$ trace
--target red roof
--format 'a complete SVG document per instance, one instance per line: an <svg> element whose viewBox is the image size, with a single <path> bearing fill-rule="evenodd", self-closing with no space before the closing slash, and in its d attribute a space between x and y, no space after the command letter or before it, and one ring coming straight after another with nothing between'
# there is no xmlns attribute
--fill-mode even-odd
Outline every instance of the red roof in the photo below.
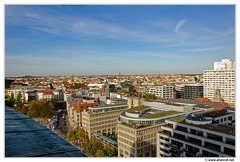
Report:
<svg viewBox="0 0 240 162"><path fill-rule="evenodd" d="M218 104L214 104L213 103L212 108L216 109L227 108L225 107L229 107L231 106L227 103L216 103Z"/></svg>
<svg viewBox="0 0 240 162"><path fill-rule="evenodd" d="M54 95L53 91L51 89L47 89L44 91L44 95Z"/></svg>
<svg viewBox="0 0 240 162"><path fill-rule="evenodd" d="M200 98L196 98L196 100L201 101L212 101L207 98L204 98L198 97Z"/></svg>

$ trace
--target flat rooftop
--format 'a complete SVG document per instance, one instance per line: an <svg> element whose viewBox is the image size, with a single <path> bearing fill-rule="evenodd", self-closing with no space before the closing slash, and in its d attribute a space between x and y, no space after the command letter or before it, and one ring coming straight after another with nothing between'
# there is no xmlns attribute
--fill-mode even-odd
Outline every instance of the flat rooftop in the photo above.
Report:
<svg viewBox="0 0 240 162"><path fill-rule="evenodd" d="M158 118L168 116L182 113L183 112L173 111L163 111L163 112L152 114L144 116L144 118L150 119L153 118Z"/></svg>
<svg viewBox="0 0 240 162"><path fill-rule="evenodd" d="M127 110L128 112L133 113L134 113L147 108L151 108L148 106L143 106L145 105L141 106L133 107Z"/></svg>
<svg viewBox="0 0 240 162"><path fill-rule="evenodd" d="M109 107L118 106L122 106L126 105L127 107L127 103L121 103L117 104L114 104L101 106L94 106L90 108L104 108L107 107L105 108Z"/></svg>
<svg viewBox="0 0 240 162"><path fill-rule="evenodd" d="M31 118L5 105L5 157L87 157L87 155L61 137L54 133L50 130L37 122Z"/></svg>
<svg viewBox="0 0 240 162"><path fill-rule="evenodd" d="M185 121L185 117L175 117L177 118L172 118L167 120L173 121L175 122L184 124L189 125L196 127L210 130L226 134L229 134L235 136L235 128L233 127L222 125L218 124L218 125L209 124L199 125L189 123Z"/></svg>

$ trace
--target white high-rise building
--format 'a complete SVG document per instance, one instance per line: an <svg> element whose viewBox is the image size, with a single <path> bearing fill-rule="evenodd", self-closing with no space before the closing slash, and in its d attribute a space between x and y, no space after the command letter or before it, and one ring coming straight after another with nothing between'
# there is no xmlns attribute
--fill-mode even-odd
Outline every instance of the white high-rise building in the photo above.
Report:
<svg viewBox="0 0 240 162"><path fill-rule="evenodd" d="M235 69L235 66L232 65L236 63L231 61L233 60L229 59L222 59L222 62L214 62L214 70L228 70Z"/></svg>
<svg viewBox="0 0 240 162"><path fill-rule="evenodd" d="M214 70L204 70L203 75L204 95L204 97L209 98L211 101L213 98L216 90L219 89L221 94L222 100L225 102L234 103L235 101L235 62L231 62L233 61L229 59L223 59L222 62L214 62Z"/></svg>

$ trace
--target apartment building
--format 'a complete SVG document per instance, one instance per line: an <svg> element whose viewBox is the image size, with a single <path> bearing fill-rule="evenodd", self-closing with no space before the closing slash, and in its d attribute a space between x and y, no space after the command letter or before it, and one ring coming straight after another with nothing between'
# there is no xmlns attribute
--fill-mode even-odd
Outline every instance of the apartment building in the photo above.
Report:
<svg viewBox="0 0 240 162"><path fill-rule="evenodd" d="M161 131L161 126L164 124L166 119L179 116L183 116L190 112L197 112L203 110L193 110L193 107L189 106L185 106L179 107L181 106L167 105L162 103L150 102L142 102L145 104L136 107L132 107L120 113L118 120L117 128L118 134L118 157L156 157L156 146L157 142L156 138L157 132Z"/></svg>
<svg viewBox="0 0 240 162"><path fill-rule="evenodd" d="M73 94L69 96L67 100L67 108L69 123L72 128L81 127L82 127L82 112L88 110L89 108L90 107L97 106L100 104L92 98L85 97L83 96L79 96L75 94Z"/></svg>
<svg viewBox="0 0 240 162"><path fill-rule="evenodd" d="M195 99L199 97L203 97L203 85L201 84L186 84L184 87L184 93L183 98L186 99Z"/></svg>
<svg viewBox="0 0 240 162"><path fill-rule="evenodd" d="M89 107L89 109L87 110L82 112L82 127L86 132L87 133L89 138L91 138L92 133L99 133L106 136L107 135L111 135L116 134L117 130L116 126L117 122L117 118L118 119L121 112L126 110L127 108L128 110L128 106L125 102L125 104L121 104L111 105L101 106Z"/></svg>
<svg viewBox="0 0 240 162"><path fill-rule="evenodd" d="M154 94L157 98L172 99L173 97L173 86L167 85L155 85L153 86L147 87L143 90L143 94L149 93Z"/></svg>
<svg viewBox="0 0 240 162"><path fill-rule="evenodd" d="M215 90L219 89L222 97L222 100L225 102L231 103L235 103L235 69L234 64L236 64L229 59L225 59L221 61L223 62L215 62L214 65L214 70L204 70L203 75L204 96L205 97L210 99L211 100L213 99L215 92Z"/></svg>
<svg viewBox="0 0 240 162"><path fill-rule="evenodd" d="M194 113L190 114L185 117L179 117L165 120L166 124L161 127L161 131L157 133L157 157L235 157L235 127L229 126L227 125L235 120L235 115L231 112L227 112L225 109L219 110L209 111L202 113Z"/></svg>

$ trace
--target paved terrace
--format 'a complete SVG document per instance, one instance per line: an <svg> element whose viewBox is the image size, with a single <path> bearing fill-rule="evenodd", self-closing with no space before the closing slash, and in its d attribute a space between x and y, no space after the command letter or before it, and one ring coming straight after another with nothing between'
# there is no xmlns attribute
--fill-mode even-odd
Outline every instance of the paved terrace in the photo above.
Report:
<svg viewBox="0 0 240 162"><path fill-rule="evenodd" d="M69 143L61 137L51 131L31 118L5 105L5 157L88 157L83 152Z"/></svg>

